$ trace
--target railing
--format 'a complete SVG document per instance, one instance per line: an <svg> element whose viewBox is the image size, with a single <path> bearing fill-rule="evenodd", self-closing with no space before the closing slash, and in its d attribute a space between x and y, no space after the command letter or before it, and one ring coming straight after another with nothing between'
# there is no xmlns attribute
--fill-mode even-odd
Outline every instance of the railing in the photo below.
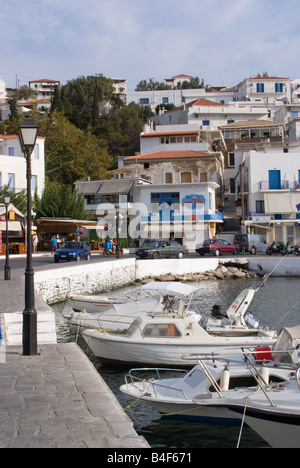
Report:
<svg viewBox="0 0 300 468"><path fill-rule="evenodd" d="M144 393L146 390L146 383L151 387L155 398L158 398L158 392L157 394L158 389L167 389L169 393L173 391L175 395L178 394L186 400L189 400L185 393L182 389L162 384L158 382L152 381L152 379L148 380L143 379L133 374L135 372L155 372L157 376L158 380L161 380L161 373L164 372L171 373L169 372L176 373L184 373L184 375L187 375L188 371L183 369L171 368L136 368L131 370L128 374L125 375L125 382L128 387L129 383L129 380L131 385L135 387L140 391ZM142 384L142 386L138 386L138 384Z"/></svg>
<svg viewBox="0 0 300 468"><path fill-rule="evenodd" d="M289 181L283 180L281 181L280 182L280 186L275 188L270 188L270 182L268 181L260 181L259 184L259 190L285 190L290 188L290 184Z"/></svg>

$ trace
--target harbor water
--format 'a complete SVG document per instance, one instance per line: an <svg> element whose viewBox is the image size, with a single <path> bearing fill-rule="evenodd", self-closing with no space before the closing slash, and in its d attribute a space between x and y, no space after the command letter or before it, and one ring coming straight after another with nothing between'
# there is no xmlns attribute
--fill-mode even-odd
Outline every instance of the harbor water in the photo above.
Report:
<svg viewBox="0 0 300 468"><path fill-rule="evenodd" d="M133 421L136 432L145 438L152 448L179 448L187 450L193 448L236 448L240 432L240 425L233 426L192 419L186 419L171 415L163 417L144 403L140 401L135 402L119 392L119 388L124 382L124 377L130 368L120 367L103 367L90 351L82 338L70 330L69 323L62 315L62 310L68 306L65 302L52 306L55 311L58 337L60 341L76 341L87 355ZM269 279L264 287L257 292L248 310L260 321L261 325L279 331L286 326L294 326L300 324L300 278L288 278L278 277ZM258 279L240 280L203 281L197 284L200 292L190 308L209 315L214 304L219 304L224 313L238 294L246 287L256 288L259 283ZM267 443L248 427L244 426L239 447L244 448L269 447ZM114 295L121 295L126 288L114 291Z"/></svg>

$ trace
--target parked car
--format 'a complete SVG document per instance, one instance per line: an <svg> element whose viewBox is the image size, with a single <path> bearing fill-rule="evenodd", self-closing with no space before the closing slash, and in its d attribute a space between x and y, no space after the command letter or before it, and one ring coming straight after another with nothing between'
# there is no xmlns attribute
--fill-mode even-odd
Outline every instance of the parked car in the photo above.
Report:
<svg viewBox="0 0 300 468"><path fill-rule="evenodd" d="M196 252L202 256L206 254L212 254L216 256L218 256L221 254L237 255L239 251L238 247L236 245L230 244L227 240L223 239L208 239L204 241L202 246L195 249Z"/></svg>
<svg viewBox="0 0 300 468"><path fill-rule="evenodd" d="M54 252L54 258L55 264L62 260L67 261L79 261L83 259L90 260L90 247L86 242L68 241L61 245L61 247Z"/></svg>
<svg viewBox="0 0 300 468"><path fill-rule="evenodd" d="M158 239L148 244L147 243L145 247L141 247L136 250L136 255L141 258L151 258L156 259L160 258L173 257L182 258L188 251L186 247L181 245L178 241L169 241Z"/></svg>
<svg viewBox="0 0 300 468"><path fill-rule="evenodd" d="M254 234L240 234L240 233L235 235L233 243L238 247L240 251L244 248L245 252L249 252L253 255L255 255L257 251L258 252L265 252L268 246L268 244L266 240L260 235Z"/></svg>

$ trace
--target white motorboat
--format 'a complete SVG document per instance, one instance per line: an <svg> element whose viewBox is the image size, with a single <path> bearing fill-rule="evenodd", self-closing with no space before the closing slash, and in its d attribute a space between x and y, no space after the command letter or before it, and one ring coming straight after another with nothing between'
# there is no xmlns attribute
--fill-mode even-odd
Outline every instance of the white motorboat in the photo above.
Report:
<svg viewBox="0 0 300 468"><path fill-rule="evenodd" d="M166 294L189 296L197 291L197 287L179 282L157 282L153 281L124 291L122 295L118 296L92 295L84 295L68 296L67 298L68 306L63 314L65 318L69 318L76 317L77 314L83 311L86 313L97 314L104 312L115 304L123 304L129 301L134 301L153 296L153 294Z"/></svg>
<svg viewBox="0 0 300 468"><path fill-rule="evenodd" d="M71 318L75 313L79 313L83 310L89 313L95 313L97 314L101 311L105 311L114 304L125 303L127 298L123 297L117 297L101 295L78 295L74 296L68 296L67 298L68 306L69 304L68 312L64 313L65 318Z"/></svg>
<svg viewBox="0 0 300 468"><path fill-rule="evenodd" d="M81 331L87 328L95 328L107 330L126 330L139 312L156 312L165 313L173 312L177 305L179 297L185 301L186 306L190 305L192 296L198 291L197 287L179 282L152 282L125 291L126 302L118 302L114 303L108 308L97 314L95 312L90 313L85 310L71 313L68 317L70 320L70 326Z"/></svg>
<svg viewBox="0 0 300 468"><path fill-rule="evenodd" d="M178 377L178 373L183 369L132 369L125 377L125 384L120 387L120 392L133 399L134 403L142 400L159 412L165 415L175 415L232 423L240 423L246 408L246 422L273 446L285 446L289 440L290 446L300 443L299 432L299 382L299 357L298 348L300 337L300 327L293 329L283 329L273 348L260 347L242 354L235 353L225 356L212 356L208 362L208 356L198 356L198 364L190 371ZM276 418L280 420L282 425L289 413L289 423L291 434L279 438L280 428L275 429L272 425ZM162 378L164 373L168 374L169 378ZM277 436L278 441L275 441L274 431ZM130 409L134 411L133 405L129 405ZM261 416L253 417L257 413Z"/></svg>
<svg viewBox="0 0 300 468"><path fill-rule="evenodd" d="M82 335L93 353L104 363L132 365L178 366L191 367L196 363L196 359L192 362L188 362L181 357L185 354L194 354L215 352L219 353L243 347L253 347L261 345L272 345L277 337L277 333L260 327L258 320L248 314L247 310L255 293L254 289L245 289L236 299L227 310L226 317L214 312L214 318L209 318L193 311L189 311L182 300L179 301L178 307L156 312L147 310L137 313L134 320L130 324L127 329L123 327L122 333L115 333L104 328L83 330Z"/></svg>

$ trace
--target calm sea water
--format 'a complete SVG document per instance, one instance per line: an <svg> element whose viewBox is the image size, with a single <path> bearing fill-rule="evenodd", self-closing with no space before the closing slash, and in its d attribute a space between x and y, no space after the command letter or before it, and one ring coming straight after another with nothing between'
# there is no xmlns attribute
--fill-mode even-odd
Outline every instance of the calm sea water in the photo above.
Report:
<svg viewBox="0 0 300 468"><path fill-rule="evenodd" d="M180 448L184 449L199 448L235 448L239 437L240 427L182 419L178 417L162 417L158 413L142 402L138 402L130 407L129 415L132 419L137 433L143 436L153 448ZM300 278L270 278L265 286L257 292L251 305L249 311L259 319L262 325L278 330L285 326L292 326L300 324ZM223 312L227 309L239 293L246 287L256 287L260 280L228 280L224 281L207 281L197 284L200 289L199 299L194 305L200 310L209 313L214 304L220 304ZM125 409L133 402L119 392L120 385L124 383L124 377L128 369L124 368L109 368L103 367L86 346L84 340L79 336L77 341ZM76 334L71 333L68 322L61 313L66 304L58 304L52 307L55 310L59 340L65 342L77 340ZM247 448L268 447L268 444L249 428L244 426L240 444L240 448ZM113 293L122 294L123 289Z"/></svg>

